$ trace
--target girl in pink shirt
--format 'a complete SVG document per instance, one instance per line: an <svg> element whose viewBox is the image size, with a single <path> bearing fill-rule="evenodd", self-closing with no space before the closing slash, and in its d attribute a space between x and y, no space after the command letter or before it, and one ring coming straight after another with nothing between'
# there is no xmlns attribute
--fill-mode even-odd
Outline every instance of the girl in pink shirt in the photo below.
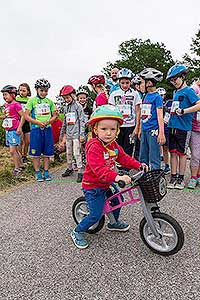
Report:
<svg viewBox="0 0 200 300"><path fill-rule="evenodd" d="M22 107L20 103L16 102L15 100L17 93L17 88L11 85L7 85L0 91L3 93L3 97L6 102L4 105L4 113L2 126L6 131L6 145L9 146L11 156L13 160L15 168L14 168L13 172L13 176L19 176L22 171L22 165L21 156L18 150L18 146L20 145L20 138L22 131L22 126L24 122L23 113Z"/></svg>
<svg viewBox="0 0 200 300"><path fill-rule="evenodd" d="M93 109L97 108L99 106L103 105L108 104L108 95L107 91L105 87L105 79L103 75L94 75L89 78L88 83L89 84L91 85L92 89L97 95L94 101L94 104Z"/></svg>

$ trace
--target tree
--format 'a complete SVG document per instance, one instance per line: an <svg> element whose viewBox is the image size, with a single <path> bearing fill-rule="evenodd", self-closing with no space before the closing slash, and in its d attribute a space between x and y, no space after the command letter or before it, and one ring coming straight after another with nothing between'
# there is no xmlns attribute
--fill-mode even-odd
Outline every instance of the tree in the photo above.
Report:
<svg viewBox="0 0 200 300"><path fill-rule="evenodd" d="M191 54L185 54L183 57L183 63L188 66L189 72L187 79L188 78L189 83L191 83L194 78L200 76L200 28L199 28L197 33L195 36L195 38L192 38L192 42L190 46L190 50Z"/></svg>
<svg viewBox="0 0 200 300"><path fill-rule="evenodd" d="M163 72L165 79L168 69L175 63L173 59L170 51L166 49L166 46L162 43L153 43L148 39L143 41L142 39L131 39L120 44L119 47L118 53L121 57L121 59L114 62L108 62L106 67L103 70L104 74L108 77L110 76L110 72L113 67L117 67L120 69L125 67L131 69L135 74L138 73L146 67L152 67L157 69ZM172 90L171 86L164 79L161 85L171 92Z"/></svg>

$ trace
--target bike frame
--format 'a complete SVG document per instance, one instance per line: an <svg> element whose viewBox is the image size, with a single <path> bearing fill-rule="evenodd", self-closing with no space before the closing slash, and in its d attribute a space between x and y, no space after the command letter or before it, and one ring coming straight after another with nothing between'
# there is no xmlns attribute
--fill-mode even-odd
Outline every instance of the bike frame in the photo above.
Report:
<svg viewBox="0 0 200 300"><path fill-rule="evenodd" d="M140 188L138 185L131 185L131 186L120 191L114 194L110 197L106 199L104 206L103 213L103 215L108 215L109 220L111 224L116 222L116 221L112 212L113 211L124 206L135 203L140 202L143 212L145 218L152 232L156 237L160 238L160 234L156 228L154 220L152 216L152 209L160 210L157 204L158 203L151 203L145 202L145 201ZM114 206L111 205L111 201L115 198L117 198L119 202L120 203ZM134 190L138 190L139 197L134 196ZM129 199L124 201L124 199L123 195L127 194L126 195L128 194Z"/></svg>

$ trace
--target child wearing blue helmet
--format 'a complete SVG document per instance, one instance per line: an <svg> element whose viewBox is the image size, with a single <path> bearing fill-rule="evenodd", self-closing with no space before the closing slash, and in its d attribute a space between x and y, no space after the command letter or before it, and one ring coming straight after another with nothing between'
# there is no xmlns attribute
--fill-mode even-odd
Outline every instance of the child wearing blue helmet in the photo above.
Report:
<svg viewBox="0 0 200 300"><path fill-rule="evenodd" d="M194 90L186 84L185 79L187 72L186 66L180 64L176 64L170 68L167 74L167 80L175 87L176 91L174 92L172 105L170 113L170 117L168 125L169 129L169 147L171 162L171 178L167 188L172 188L182 189L185 187L184 180L184 176L186 165L186 154L191 134L192 126L193 113L200 110L200 100Z"/></svg>

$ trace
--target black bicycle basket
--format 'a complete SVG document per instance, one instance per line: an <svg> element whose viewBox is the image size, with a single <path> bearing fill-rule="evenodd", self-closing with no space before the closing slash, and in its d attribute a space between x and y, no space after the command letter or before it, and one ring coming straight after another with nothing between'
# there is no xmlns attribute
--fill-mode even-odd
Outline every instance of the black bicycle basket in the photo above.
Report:
<svg viewBox="0 0 200 300"><path fill-rule="evenodd" d="M167 191L167 185L163 170L159 169L160 170L153 170L146 173L138 180L139 185L143 195L145 201L151 203L158 202L166 195Z"/></svg>

